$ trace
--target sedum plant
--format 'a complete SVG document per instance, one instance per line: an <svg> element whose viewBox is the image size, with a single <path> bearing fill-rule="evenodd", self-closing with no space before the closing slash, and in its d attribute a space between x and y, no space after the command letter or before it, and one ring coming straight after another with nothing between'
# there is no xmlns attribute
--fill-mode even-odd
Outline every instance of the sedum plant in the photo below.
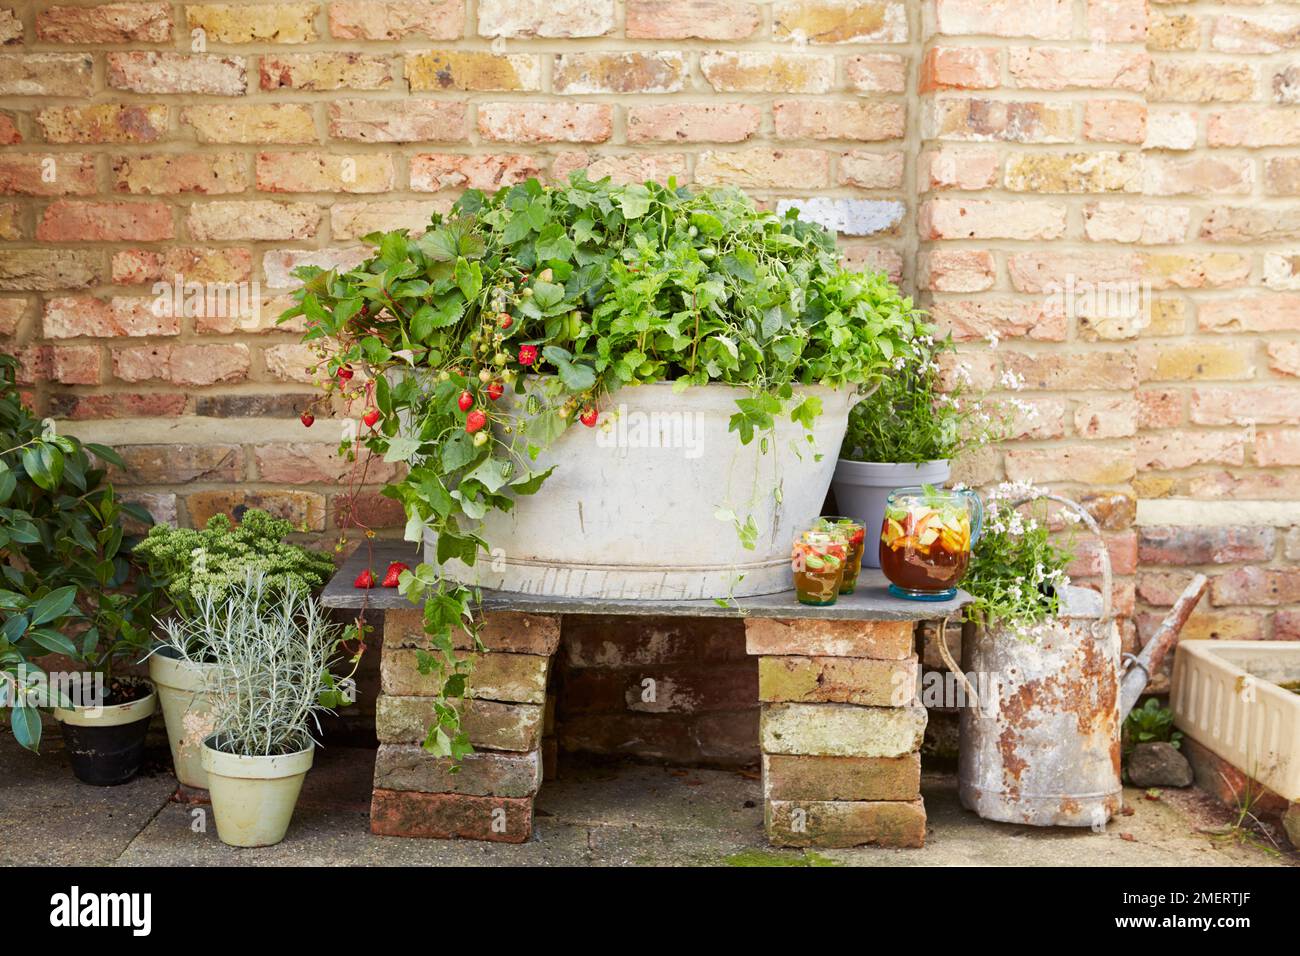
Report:
<svg viewBox="0 0 1300 956"><path fill-rule="evenodd" d="M375 255L348 271L299 268L302 285L281 321L301 317L308 327L303 340L317 348L324 401L337 394L362 407L365 429L357 441L372 455L407 467L406 476L384 490L405 507L408 540L436 535L438 563L457 558L472 565L489 547L477 530L489 510L510 511L518 496L536 493L552 471L532 467L542 449L570 427L605 427L599 412L611 392L625 386L670 381L680 388L718 383L744 388L729 426L741 442L760 441L767 450L778 415L812 428L821 400L793 386L866 387L878 380L902 351L913 328L913 306L884 275L851 272L841 267L832 236L818 225L759 209L736 189L695 191L652 183L617 185L576 174L567 185L546 186L534 180L487 195L470 189L419 237L400 231L365 236ZM457 756L470 750L447 698L458 697L465 678L453 650L452 635L472 613L473 591L443 581L433 564L402 574L403 594L424 603L428 667L443 674L443 698L426 746L435 753ZM749 547L748 522L721 506L720 519L734 522Z"/></svg>
<svg viewBox="0 0 1300 956"><path fill-rule="evenodd" d="M213 515L202 530L155 525L133 551L157 580L166 581L166 595L179 610L194 610L199 599L214 591L219 596L244 579L251 570L264 576L268 587L285 591L296 588L311 592L323 586L335 569L331 557L282 540L296 529L291 523L257 509L248 510L237 525L224 514Z"/></svg>
<svg viewBox="0 0 1300 956"><path fill-rule="evenodd" d="M225 590L211 589L198 595L191 610L180 611L162 623L164 643L191 659L215 662L208 689L212 697L216 728L212 746L226 753L254 756L281 755L300 751L314 741L320 715L347 701L330 669L350 630L332 622L313 597L298 587L276 587L265 573L250 570L243 581L230 584Z"/></svg>

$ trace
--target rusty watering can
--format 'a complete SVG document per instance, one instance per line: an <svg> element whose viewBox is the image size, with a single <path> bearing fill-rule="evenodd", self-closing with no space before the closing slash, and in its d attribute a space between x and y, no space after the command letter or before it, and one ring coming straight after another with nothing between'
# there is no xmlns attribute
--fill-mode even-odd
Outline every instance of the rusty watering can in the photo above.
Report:
<svg viewBox="0 0 1300 956"><path fill-rule="evenodd" d="M1087 826L1100 830L1121 806L1121 725L1206 586L1204 578L1189 587L1170 616L1139 657L1128 656L1130 667L1122 671L1121 638L1111 607L1112 569L1105 546L1100 549L1102 591L1067 586L1061 596L1061 615L1031 628L1031 640L1022 640L1005 628L964 625L960 679L967 685L968 701L960 716L959 795L962 805L986 819L1039 826ZM1101 539L1100 527L1080 504L1053 494L1014 502L1013 508L1042 497L1073 509L1087 529ZM977 695L964 674L979 674L982 690ZM938 641L943 656L948 657L944 641Z"/></svg>

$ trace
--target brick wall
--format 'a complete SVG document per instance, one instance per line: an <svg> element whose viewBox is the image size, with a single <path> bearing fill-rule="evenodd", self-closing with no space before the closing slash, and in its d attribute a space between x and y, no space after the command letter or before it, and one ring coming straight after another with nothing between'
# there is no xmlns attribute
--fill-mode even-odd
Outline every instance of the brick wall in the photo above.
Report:
<svg viewBox="0 0 1300 956"><path fill-rule="evenodd" d="M0 3L0 335L23 357L34 400L78 433L122 446L132 467L121 479L163 519L197 523L213 512L260 504L328 533L341 525L337 422L303 429L295 416L312 392L309 358L292 329L275 328L293 264L355 262L358 236L377 228L418 227L468 185L485 188L586 167L595 175L741 185L768 203L790 202L838 229L851 262L888 269L965 342L976 379L996 385L1007 370L1022 376L1039 414L1014 442L961 463L968 481L1027 476L1084 498L1105 525L1120 607L1145 628L1195 567L1213 570L1216 585L1188 632L1199 636L1300 637L1300 531L1295 481L1300 463L1300 279L1296 278L1300 176L1300 4L1120 0L816 0L754 3L713 0L335 0L286 3ZM180 275L189 283L257 283L258 306L160 317L151 312L155 285ZM397 524L393 503L372 494L359 499L368 523ZM1104 295L1139 289L1137 314ZM1077 573L1096 574L1096 553L1084 552Z"/></svg>

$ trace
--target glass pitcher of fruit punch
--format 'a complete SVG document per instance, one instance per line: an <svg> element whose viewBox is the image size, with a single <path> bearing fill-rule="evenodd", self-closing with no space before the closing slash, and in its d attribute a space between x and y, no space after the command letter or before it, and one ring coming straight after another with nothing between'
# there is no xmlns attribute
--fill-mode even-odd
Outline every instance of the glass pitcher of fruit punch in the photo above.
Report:
<svg viewBox="0 0 1300 956"><path fill-rule="evenodd" d="M955 597L957 585L968 567L972 546L980 534L983 515L983 503L974 491L937 489L930 486L910 486L896 489L888 495L880 539L879 552L882 571L891 583L889 591L897 596L915 600L947 600Z"/></svg>

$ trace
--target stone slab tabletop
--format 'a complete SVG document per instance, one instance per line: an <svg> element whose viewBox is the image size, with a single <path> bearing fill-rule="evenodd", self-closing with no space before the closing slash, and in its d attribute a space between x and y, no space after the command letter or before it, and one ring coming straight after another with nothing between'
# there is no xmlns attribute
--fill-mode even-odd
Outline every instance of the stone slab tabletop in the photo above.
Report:
<svg viewBox="0 0 1300 956"><path fill-rule="evenodd" d="M955 613L972 599L963 590L951 601L925 602L900 599L888 594L886 577L878 570L863 568L854 594L842 595L832 607L814 607L798 603L793 589L777 594L736 599L725 606L709 600L640 600L597 598L554 597L483 589L482 606L484 610L505 610L546 614L598 614L651 616L809 618L851 620L931 620ZM371 554L366 544L359 545L325 587L321 602L329 608L385 610L412 606L395 590L377 586L369 590L355 588L352 583L367 563L379 583L390 561L402 561L414 567L421 559L423 549L406 542L376 541Z"/></svg>

